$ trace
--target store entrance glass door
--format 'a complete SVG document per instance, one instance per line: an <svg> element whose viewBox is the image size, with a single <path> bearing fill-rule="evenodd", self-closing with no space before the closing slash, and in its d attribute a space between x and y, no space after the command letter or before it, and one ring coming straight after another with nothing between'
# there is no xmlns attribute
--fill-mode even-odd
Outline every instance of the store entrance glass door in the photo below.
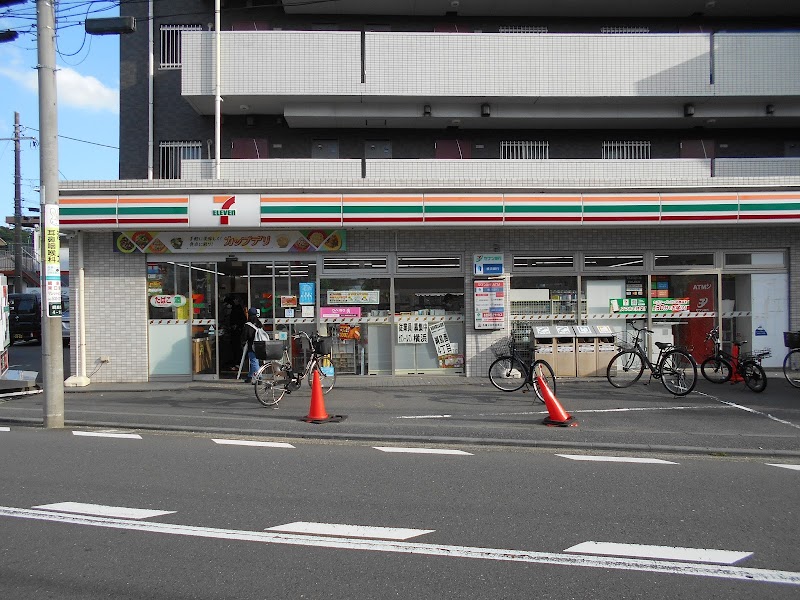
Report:
<svg viewBox="0 0 800 600"><path fill-rule="evenodd" d="M219 363L219 378L224 379L236 378L239 373L243 349L241 341L244 326L247 320L248 298L248 290L247 263L239 261L228 261L223 263L218 263L218 289L217 294L219 309L218 349Z"/></svg>

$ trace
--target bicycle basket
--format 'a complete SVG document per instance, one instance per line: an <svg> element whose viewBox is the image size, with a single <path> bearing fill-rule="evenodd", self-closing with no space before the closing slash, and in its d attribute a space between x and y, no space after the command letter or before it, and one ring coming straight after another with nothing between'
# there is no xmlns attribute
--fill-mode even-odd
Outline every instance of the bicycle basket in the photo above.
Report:
<svg viewBox="0 0 800 600"><path fill-rule="evenodd" d="M328 336L328 337L317 336L312 339L312 353L319 355L330 355L332 350L332 337Z"/></svg>
<svg viewBox="0 0 800 600"><path fill-rule="evenodd" d="M277 360L282 358L284 349L284 342L279 340L272 340L268 341L253 341L253 350L257 359L262 360Z"/></svg>
<svg viewBox="0 0 800 600"><path fill-rule="evenodd" d="M508 336L496 342L490 347L494 354L498 357L507 356L511 354L513 350L514 346L513 336Z"/></svg>
<svg viewBox="0 0 800 600"><path fill-rule="evenodd" d="M785 346L790 349L800 348L800 331L796 331L792 332L783 332Z"/></svg>
<svg viewBox="0 0 800 600"><path fill-rule="evenodd" d="M622 331L615 334L615 345L621 350L630 350L634 349L635 333L627 331Z"/></svg>

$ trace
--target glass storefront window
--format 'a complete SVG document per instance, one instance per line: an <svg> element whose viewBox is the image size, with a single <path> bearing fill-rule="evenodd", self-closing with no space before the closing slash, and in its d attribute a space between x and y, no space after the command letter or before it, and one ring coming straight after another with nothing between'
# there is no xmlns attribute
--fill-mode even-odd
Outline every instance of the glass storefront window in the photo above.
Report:
<svg viewBox="0 0 800 600"><path fill-rule="evenodd" d="M785 256L784 252L738 252L736 253L726 253L724 261L726 267L747 266L754 265L752 266L785 267Z"/></svg>
<svg viewBox="0 0 800 600"><path fill-rule="evenodd" d="M338 374L366 374L386 370L386 356L391 360L390 336L383 333L390 328L376 323L365 323L363 319L367 317L382 317L389 321L391 280L387 278L321 278L320 283L320 316L333 340L332 359Z"/></svg>
<svg viewBox="0 0 800 600"><path fill-rule="evenodd" d="M666 254L656 253L654 256L654 265L656 269L667 267L690 267L703 266L714 267L714 254L710 252L708 253L684 253Z"/></svg>
<svg viewBox="0 0 800 600"><path fill-rule="evenodd" d="M216 319L217 281L217 263L192 263L190 274L191 293L192 345L192 358L193 372L197 375L217 375L217 346L216 339L219 331Z"/></svg>
<svg viewBox="0 0 800 600"><path fill-rule="evenodd" d="M513 267L515 270L538 269L572 269L574 266L574 256L542 255L515 255L513 258Z"/></svg>
<svg viewBox="0 0 800 600"><path fill-rule="evenodd" d="M395 278L395 317L397 321L393 328L393 337L395 360L395 370L398 374L425 373L464 373L464 277L453 277L421 278Z"/></svg>
<svg viewBox="0 0 800 600"><path fill-rule="evenodd" d="M588 270L595 269L642 269L644 265L644 258L642 254L605 254L587 254L584 258L584 268Z"/></svg>
<svg viewBox="0 0 800 600"><path fill-rule="evenodd" d="M659 341L672 343L690 351L699 363L709 354L705 338L709 331L716 326L717 296L717 276L713 274L692 275L653 275L651 279L650 304L653 334L651 342Z"/></svg>
<svg viewBox="0 0 800 600"><path fill-rule="evenodd" d="M581 309L586 305L584 301L580 310L578 306L577 276L516 276L511 278L511 314L532 316L545 323L557 321L576 322Z"/></svg>

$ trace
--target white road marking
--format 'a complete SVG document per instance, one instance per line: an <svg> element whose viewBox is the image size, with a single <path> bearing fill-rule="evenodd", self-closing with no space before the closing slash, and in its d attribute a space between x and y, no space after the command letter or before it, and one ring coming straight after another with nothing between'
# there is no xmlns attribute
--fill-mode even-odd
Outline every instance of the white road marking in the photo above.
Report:
<svg viewBox="0 0 800 600"><path fill-rule="evenodd" d="M577 455L557 454L555 455L572 460L583 461L610 462L637 463L662 464L668 464L672 465L679 464L674 462L660 459L648 458L609 456Z"/></svg>
<svg viewBox="0 0 800 600"><path fill-rule="evenodd" d="M769 466L773 466L793 470L799 470L800 472L800 464L768 464L770 463L766 464Z"/></svg>
<svg viewBox="0 0 800 600"><path fill-rule="evenodd" d="M595 555L603 555L683 561L714 564L724 564L731 565L752 555L752 552L727 551L723 550L631 544L613 543L587 541L566 549L565 552L571 552Z"/></svg>
<svg viewBox="0 0 800 600"><path fill-rule="evenodd" d="M10 432L10 427L0 427L0 431L6 432Z"/></svg>
<svg viewBox="0 0 800 600"><path fill-rule="evenodd" d="M430 448L408 447L374 447L374 449L389 453L408 453L431 454L463 455L472 455L472 453L459 450L449 449Z"/></svg>
<svg viewBox="0 0 800 600"><path fill-rule="evenodd" d="M35 506L32 508L67 513L127 519L142 519L169 514L174 514L176 511L168 511L133 508L71 502L64 502Z"/></svg>
<svg viewBox="0 0 800 600"><path fill-rule="evenodd" d="M265 529L268 531L276 531L332 536L362 538L369 538L389 540L405 540L436 531L406 528L395 528L372 526L360 526L352 525L306 522L295 522Z"/></svg>
<svg viewBox="0 0 800 600"><path fill-rule="evenodd" d="M216 439L212 438L212 441L218 444L227 445L255 446L262 447L289 448L296 448L292 444L281 442L271 442L250 440L230 439Z"/></svg>
<svg viewBox="0 0 800 600"><path fill-rule="evenodd" d="M745 411L754 414L765 417L776 422L787 425L794 428L800 429L800 425L775 417L768 413L764 413L732 402L726 401L708 394L695 391L697 393L712 398L725 405Z"/></svg>
<svg viewBox="0 0 800 600"><path fill-rule="evenodd" d="M403 419L431 419L450 418L453 416L448 414L444 414L442 415L428 415L406 416L400 416L394 418Z"/></svg>
<svg viewBox="0 0 800 600"><path fill-rule="evenodd" d="M78 431L72 431L73 435L77 436L96 437L116 438L131 439L142 439L139 434L129 433L96 432Z"/></svg>
<svg viewBox="0 0 800 600"><path fill-rule="evenodd" d="M141 531L165 534L264 543L368 551L388 552L457 558L468 558L488 560L663 573L719 578L752 582L776 583L800 586L800 572L678 562L571 554L430 544L412 542L356 539L250 531L218 529L164 523L85 516L0 506L0 516L116 529Z"/></svg>

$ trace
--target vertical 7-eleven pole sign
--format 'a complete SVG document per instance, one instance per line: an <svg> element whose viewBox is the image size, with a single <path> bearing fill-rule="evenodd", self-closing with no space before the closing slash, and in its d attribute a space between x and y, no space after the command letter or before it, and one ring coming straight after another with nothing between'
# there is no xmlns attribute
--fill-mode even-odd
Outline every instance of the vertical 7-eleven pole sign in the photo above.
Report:
<svg viewBox="0 0 800 600"><path fill-rule="evenodd" d="M44 296L47 317L62 317L62 309L60 261L59 218L59 206L54 204L45 204L44 209L45 214L44 225L44 261L45 285Z"/></svg>

